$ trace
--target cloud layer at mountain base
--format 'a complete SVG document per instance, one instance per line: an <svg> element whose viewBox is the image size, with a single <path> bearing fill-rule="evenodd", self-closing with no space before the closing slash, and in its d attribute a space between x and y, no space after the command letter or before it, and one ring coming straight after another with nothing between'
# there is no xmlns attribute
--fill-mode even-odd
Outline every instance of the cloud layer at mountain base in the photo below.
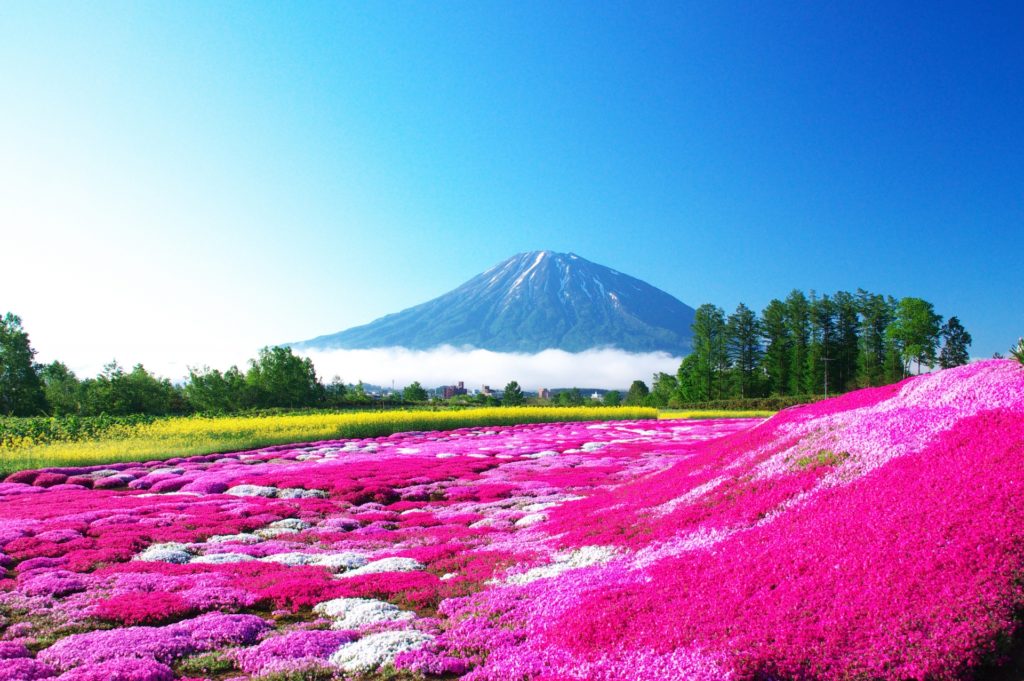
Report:
<svg viewBox="0 0 1024 681"><path fill-rule="evenodd" d="M675 373L681 360L663 352L631 353L616 349L593 349L577 353L552 349L533 354L495 352L481 349L442 346L431 350L414 350L398 347L376 349L309 351L298 353L311 358L320 377L326 382L339 375L346 383L362 382L400 388L416 380L426 387L453 384L463 380L468 388L477 388L485 384L500 390L509 380L515 380L527 390L535 390L540 387L627 388L633 380L641 379L648 383L655 372Z"/></svg>

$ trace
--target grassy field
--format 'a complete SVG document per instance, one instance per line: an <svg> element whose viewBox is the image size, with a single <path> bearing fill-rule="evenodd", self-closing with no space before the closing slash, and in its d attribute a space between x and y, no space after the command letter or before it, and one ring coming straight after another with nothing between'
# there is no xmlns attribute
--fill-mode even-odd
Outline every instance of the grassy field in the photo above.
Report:
<svg viewBox="0 0 1024 681"><path fill-rule="evenodd" d="M51 441L29 436L0 438L0 475L24 469L93 465L117 462L150 460L252 449L272 445L346 438L383 436L398 432L440 430L477 426L498 426L525 423L635 419L653 419L659 416L654 408L625 407L569 408L526 407L513 408L503 407L447 411L405 411L296 414L264 416L162 418L151 422L115 424L92 436L80 437L70 441Z"/></svg>
<svg viewBox="0 0 1024 681"><path fill-rule="evenodd" d="M778 412L767 410L672 410L659 410L658 419L709 419L732 418L766 418L771 416Z"/></svg>

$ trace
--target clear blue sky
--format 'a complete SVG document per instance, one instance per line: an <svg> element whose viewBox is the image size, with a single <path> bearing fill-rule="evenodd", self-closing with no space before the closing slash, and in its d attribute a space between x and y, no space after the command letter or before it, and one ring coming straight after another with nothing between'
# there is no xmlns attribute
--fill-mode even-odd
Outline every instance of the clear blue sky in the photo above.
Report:
<svg viewBox="0 0 1024 681"><path fill-rule="evenodd" d="M1024 5L932 2L768 3L69 3L6 2L0 10L0 308L20 313L43 360L62 358L75 367L115 356L124 363L207 363L263 345L333 332L429 299L517 251L567 250L647 280L694 306L711 301L731 311L740 300L757 309L792 289L857 289L927 298L942 315L958 314L974 336L977 357L1005 350L1024 328Z"/></svg>

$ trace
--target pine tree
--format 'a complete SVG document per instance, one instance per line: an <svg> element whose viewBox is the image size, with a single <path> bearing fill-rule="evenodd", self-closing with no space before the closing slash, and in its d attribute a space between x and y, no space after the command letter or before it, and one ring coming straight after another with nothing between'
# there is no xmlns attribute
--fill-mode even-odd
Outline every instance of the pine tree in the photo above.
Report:
<svg viewBox="0 0 1024 681"><path fill-rule="evenodd" d="M845 291L839 291L833 297L835 312L836 335L833 368L834 388L834 392L843 392L854 388L858 365L859 347L858 333L859 329L858 307L856 297Z"/></svg>
<svg viewBox="0 0 1024 681"><path fill-rule="evenodd" d="M792 394L801 394L806 385L808 348L810 341L810 306L807 298L804 293L798 290L793 290L787 298L785 303L787 310L787 322L791 343L791 349L789 367L789 389Z"/></svg>
<svg viewBox="0 0 1024 681"><path fill-rule="evenodd" d="M835 393L831 364L836 360L833 354L836 335L834 306L830 297L826 294L818 299L812 291L809 307L809 342L807 356L807 369L804 386L805 392L809 394L827 394L830 382Z"/></svg>
<svg viewBox="0 0 1024 681"><path fill-rule="evenodd" d="M967 364L969 360L968 348L972 342L971 336L962 325L957 316L952 316L942 328L941 333L943 345L939 355L939 366L944 369Z"/></svg>
<svg viewBox="0 0 1024 681"><path fill-rule="evenodd" d="M724 313L722 309L710 304L704 304L697 309L692 327L693 335L693 353L696 357L697 372L701 378L701 399L706 400L719 399L722 395L722 377L727 366L726 343L726 326Z"/></svg>
<svg viewBox="0 0 1024 681"><path fill-rule="evenodd" d="M789 327L787 305L774 298L762 312L761 328L764 350L762 365L767 379L769 393L775 395L789 395L789 372L792 349L792 340Z"/></svg>
<svg viewBox="0 0 1024 681"><path fill-rule="evenodd" d="M891 305L884 296L871 293L862 289L857 289L857 306L860 319L860 325L858 346L857 385L863 387L882 385L886 379L886 362L889 346L886 336L886 330L892 320L893 313Z"/></svg>
<svg viewBox="0 0 1024 681"><path fill-rule="evenodd" d="M727 358L736 378L736 384L739 389L739 396L743 398L750 397L757 393L757 372L763 353L760 343L760 323L753 311L741 302L734 313L729 316L727 323L726 346Z"/></svg>

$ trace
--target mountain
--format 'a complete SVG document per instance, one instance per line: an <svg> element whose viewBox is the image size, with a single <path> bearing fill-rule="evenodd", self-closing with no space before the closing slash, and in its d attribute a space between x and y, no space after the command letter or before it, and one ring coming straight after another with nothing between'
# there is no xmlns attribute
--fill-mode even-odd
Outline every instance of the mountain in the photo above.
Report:
<svg viewBox="0 0 1024 681"><path fill-rule="evenodd" d="M361 326L291 345L298 350L353 349L399 346L412 349L430 349L441 345L468 346L496 351L532 353L551 348L574 352L607 346L635 352L662 351L678 356L689 352L694 309L643 281L572 254L537 251L518 254L498 264L443 296Z"/></svg>

